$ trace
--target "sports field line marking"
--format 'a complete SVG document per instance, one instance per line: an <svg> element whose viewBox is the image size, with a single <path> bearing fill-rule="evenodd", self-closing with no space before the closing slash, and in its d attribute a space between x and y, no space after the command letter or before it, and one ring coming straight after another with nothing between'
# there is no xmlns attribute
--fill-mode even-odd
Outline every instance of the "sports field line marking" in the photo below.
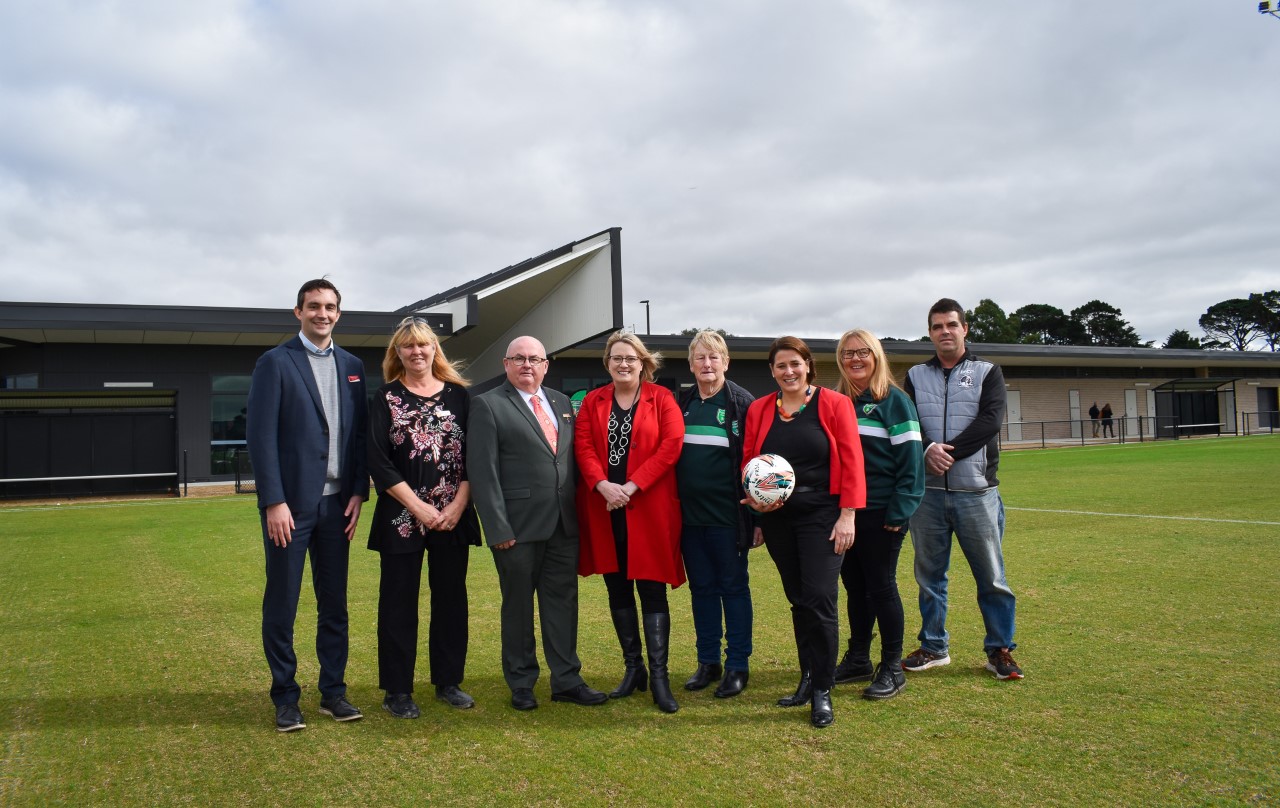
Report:
<svg viewBox="0 0 1280 808"><path fill-rule="evenodd" d="M1006 510L1047 513L1135 518L1220 523L1271 526L1280 526L1280 522L1253 520L1225 519L1217 518L1141 514L1100 512L1057 509L1047 509L1006 506Z"/></svg>
<svg viewBox="0 0 1280 808"><path fill-rule="evenodd" d="M225 499L225 497L203 497L198 499L186 498L177 498L170 500L152 500L139 502L117 503L72 503L52 505L28 506L0 507L0 514L11 512L57 511L73 509L80 510L85 509L141 507L163 505L178 505L217 502Z"/></svg>

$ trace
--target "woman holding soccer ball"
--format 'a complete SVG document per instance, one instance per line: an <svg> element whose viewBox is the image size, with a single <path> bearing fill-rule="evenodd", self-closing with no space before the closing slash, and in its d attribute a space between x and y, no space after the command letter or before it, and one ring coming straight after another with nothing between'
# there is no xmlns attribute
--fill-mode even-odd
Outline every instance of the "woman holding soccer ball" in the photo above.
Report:
<svg viewBox="0 0 1280 808"><path fill-rule="evenodd" d="M862 696L869 699L887 699L897 695L907 684L901 663L904 628L904 612L895 576L898 560L909 519L923 499L925 479L923 452L917 412L912 400L895 383L880 340L864 329L853 329L841 336L837 352L841 373L838 391L854 401L868 482L867 508L856 513L857 544L844 557L841 575L847 595L847 609L851 633L848 649L835 674L836 683L871 681ZM878 620L881 634L881 662L874 670L869 657L873 628Z"/></svg>
<svg viewBox="0 0 1280 808"><path fill-rule="evenodd" d="M814 362L808 346L796 336L783 336L773 342L769 354L770 371L780 390L756 400L747 411L743 457L752 458L763 453L777 454L788 461L795 473L795 488L789 498L765 507L748 497L744 501L760 513L764 542L778 570L791 611L802 677L795 693L778 701L780 707L811 705L810 720L814 727L828 727L834 720L831 696L838 645L837 592L843 555L855 541L855 510L866 505L866 488L856 419L850 398L817 386Z"/></svg>
<svg viewBox="0 0 1280 808"><path fill-rule="evenodd" d="M679 709L670 689L668 669L670 618L665 585L680 586L685 580L680 548L681 515L674 469L681 452L684 435L684 420L671 392L653 381L661 356L648 351L638 336L621 330L608 338L603 360L613 382L586 394L575 425L574 450L580 473L577 497L580 534L579 574L603 574L608 593L611 615L624 658L625 672L620 684L608 695L618 699L651 686L653 701L662 712L673 713ZM649 665L647 672L641 657L641 620L635 611L638 592Z"/></svg>

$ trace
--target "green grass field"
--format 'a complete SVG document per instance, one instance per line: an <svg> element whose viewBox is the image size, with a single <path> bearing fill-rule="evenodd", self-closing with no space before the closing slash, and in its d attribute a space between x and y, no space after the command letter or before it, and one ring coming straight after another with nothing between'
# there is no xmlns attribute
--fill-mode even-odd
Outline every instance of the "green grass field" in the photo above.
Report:
<svg viewBox="0 0 1280 808"><path fill-rule="evenodd" d="M806 711L774 707L796 678L789 617L774 568L763 550L751 556L756 625L751 685L742 697L727 702L677 689L680 712L661 715L645 693L595 709L550 703L545 677L536 691L543 707L527 715L510 709L498 662L496 577L488 550L473 551L470 575L472 641L465 687L479 702L473 711L455 711L429 697L424 632L419 668L420 721L395 721L378 708L375 633L377 558L358 541L352 552L350 698L368 714L360 723L338 725L315 710L314 600L305 584L296 640L308 730L276 734L259 634L262 552L252 497L0 508L0 612L4 639L0 661L0 805L211 805L782 804L1054 805L1275 804L1280 798L1280 444L1280 437L1253 437L1006 453L1002 465L1008 576L1019 600L1017 657L1028 678L1001 684L982 669L982 628L971 578L957 550L952 579L952 665L910 677L907 691L888 703L865 702L853 687L836 688L836 725L822 732L809 728ZM610 689L622 671L600 578L582 580L580 649L588 682ZM687 587L673 593L673 678L682 682L695 664ZM908 617L908 651L919 623L908 547L898 570Z"/></svg>

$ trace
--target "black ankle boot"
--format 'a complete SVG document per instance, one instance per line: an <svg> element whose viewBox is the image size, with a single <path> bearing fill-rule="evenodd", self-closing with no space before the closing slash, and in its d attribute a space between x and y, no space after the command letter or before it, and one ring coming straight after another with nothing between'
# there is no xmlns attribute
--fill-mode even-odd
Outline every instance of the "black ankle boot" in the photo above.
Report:
<svg viewBox="0 0 1280 808"><path fill-rule="evenodd" d="M857 643L850 638L848 649L840 662L835 669L834 676L834 682L838 684L865 681L869 681L873 678L874 668L869 658L870 646L869 640L865 643Z"/></svg>
<svg viewBox="0 0 1280 808"><path fill-rule="evenodd" d="M641 646L639 622L635 608L613 609L611 614L622 652L625 666L625 674L617 687L609 693L610 698L621 698L629 696L636 690L646 691L648 676L641 655Z"/></svg>
<svg viewBox="0 0 1280 808"><path fill-rule="evenodd" d="M806 670L802 672L800 681L794 694L778 700L777 705L783 707L796 707L805 705L811 702L813 690L810 672Z"/></svg>
<svg viewBox="0 0 1280 808"><path fill-rule="evenodd" d="M667 713L674 713L680 708L671 692L668 671L668 647L670 628L670 615L665 613L652 613L643 616L645 642L649 664L649 674L653 700L660 710Z"/></svg>
<svg viewBox="0 0 1280 808"><path fill-rule="evenodd" d="M830 726L834 720L834 716L830 690L821 690L815 689L812 694L811 724L816 728L824 728Z"/></svg>
<svg viewBox="0 0 1280 808"><path fill-rule="evenodd" d="M698 691L704 689L721 677L723 669L719 663L709 664L699 662L697 669L684 685L685 689L691 691Z"/></svg>
<svg viewBox="0 0 1280 808"><path fill-rule="evenodd" d="M863 691L864 698L875 700L880 700L892 698L902 691L906 686L906 678L902 670L901 659L881 663L877 668L872 684Z"/></svg>

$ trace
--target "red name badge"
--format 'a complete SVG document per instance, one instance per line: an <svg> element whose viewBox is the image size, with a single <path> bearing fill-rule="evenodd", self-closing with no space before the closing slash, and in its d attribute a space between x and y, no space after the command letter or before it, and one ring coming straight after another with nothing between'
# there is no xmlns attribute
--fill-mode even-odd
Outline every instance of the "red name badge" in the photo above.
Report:
<svg viewBox="0 0 1280 808"><path fill-rule="evenodd" d="M348 375L348 381L352 383L359 382L361 378L357 375Z"/></svg>

